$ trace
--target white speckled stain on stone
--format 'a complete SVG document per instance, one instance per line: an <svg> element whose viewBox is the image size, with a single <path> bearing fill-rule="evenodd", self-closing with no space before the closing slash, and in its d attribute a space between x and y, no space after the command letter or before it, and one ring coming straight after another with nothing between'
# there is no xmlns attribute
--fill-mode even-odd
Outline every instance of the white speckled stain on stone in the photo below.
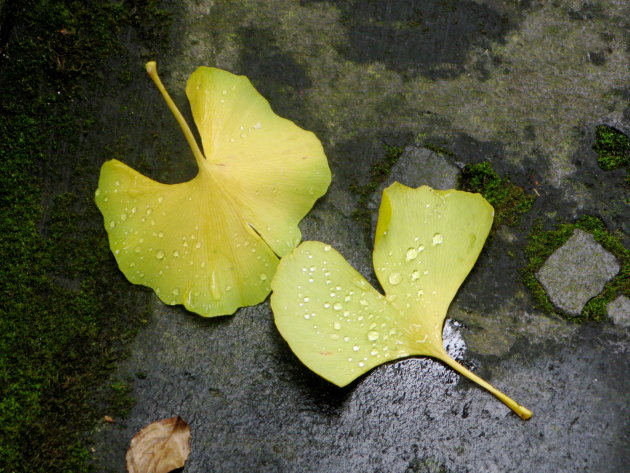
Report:
<svg viewBox="0 0 630 473"><path fill-rule="evenodd" d="M607 304L607 312L610 319L617 325L624 327L630 327L630 298L621 294L620 296L615 299Z"/></svg>
<svg viewBox="0 0 630 473"><path fill-rule="evenodd" d="M552 254L536 274L537 278L542 284L554 305L560 309L572 315L579 315L587 302L601 292L606 282L619 273L620 267L615 257L596 242L592 235L579 229L575 229L573 235L559 248Z"/></svg>

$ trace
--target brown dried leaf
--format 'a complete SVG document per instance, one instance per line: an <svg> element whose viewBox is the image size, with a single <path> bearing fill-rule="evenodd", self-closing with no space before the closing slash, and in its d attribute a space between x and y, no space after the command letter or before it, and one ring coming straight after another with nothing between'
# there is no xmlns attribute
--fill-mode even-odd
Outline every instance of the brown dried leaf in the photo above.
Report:
<svg viewBox="0 0 630 473"><path fill-rule="evenodd" d="M129 473L167 473L184 466L190 452L190 429L187 423L177 415L150 424L141 430L132 438L130 447L126 456L127 469Z"/></svg>

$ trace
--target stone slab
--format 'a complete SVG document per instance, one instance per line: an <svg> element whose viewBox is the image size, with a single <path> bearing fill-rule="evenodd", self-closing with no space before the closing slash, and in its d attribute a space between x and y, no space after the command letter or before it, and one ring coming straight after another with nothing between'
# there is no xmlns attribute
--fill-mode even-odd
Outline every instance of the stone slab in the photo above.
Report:
<svg viewBox="0 0 630 473"><path fill-rule="evenodd" d="M616 275L619 271L620 267L615 257L596 242L592 235L576 228L571 237L551 255L536 274L537 278L541 283L555 306L571 315L579 315L587 302L601 292L606 282Z"/></svg>

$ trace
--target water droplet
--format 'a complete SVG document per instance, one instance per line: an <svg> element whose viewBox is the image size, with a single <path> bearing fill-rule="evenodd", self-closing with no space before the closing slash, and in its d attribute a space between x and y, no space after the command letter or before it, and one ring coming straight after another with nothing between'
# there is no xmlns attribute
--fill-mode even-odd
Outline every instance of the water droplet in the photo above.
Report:
<svg viewBox="0 0 630 473"><path fill-rule="evenodd" d="M228 91L226 90L222 90L222 95L227 95Z"/></svg>
<svg viewBox="0 0 630 473"><path fill-rule="evenodd" d="M344 298L345 302L350 302L351 300L351 296L349 295Z"/></svg>
<svg viewBox="0 0 630 473"><path fill-rule="evenodd" d="M331 250L331 246L329 245L325 245L323 248L323 249L325 252L329 252Z"/></svg>
<svg viewBox="0 0 630 473"><path fill-rule="evenodd" d="M261 122L257 122L257 123L253 125L253 128L258 130L262 128L262 126Z"/></svg>
<svg viewBox="0 0 630 473"><path fill-rule="evenodd" d="M367 306L368 304L368 302L366 300L362 299L361 301L360 299L360 304L363 306Z"/></svg>
<svg viewBox="0 0 630 473"><path fill-rule="evenodd" d="M304 297L303 299L304 303L308 303L310 300L310 298L308 297Z"/></svg>
<svg viewBox="0 0 630 473"><path fill-rule="evenodd" d="M240 134L241 139L242 138L246 138L247 137L246 133L244 133Z"/></svg>
<svg viewBox="0 0 630 473"><path fill-rule="evenodd" d="M374 356L378 355L378 350L376 349L372 349L370 352L371 355Z"/></svg>
<svg viewBox="0 0 630 473"><path fill-rule="evenodd" d="M121 184L119 180L116 180L115 183L116 186L120 186L120 184Z"/></svg>
<svg viewBox="0 0 630 473"><path fill-rule="evenodd" d="M134 206L131 210L131 213L132 215L136 213L137 212L137 208L135 207Z"/></svg>
<svg viewBox="0 0 630 473"><path fill-rule="evenodd" d="M337 310L338 311L342 309L343 307L344 306L340 303L338 302L333 305L334 310Z"/></svg>
<svg viewBox="0 0 630 473"><path fill-rule="evenodd" d="M368 340L371 341L377 341L380 335L377 331L369 331L367 335Z"/></svg>
<svg viewBox="0 0 630 473"><path fill-rule="evenodd" d="M330 295L331 299L332 298L336 297L336 293L335 292L331 292Z"/></svg>
<svg viewBox="0 0 630 473"><path fill-rule="evenodd" d="M136 254L141 252L141 248L140 246L136 246L134 249L134 251Z"/></svg>
<svg viewBox="0 0 630 473"><path fill-rule="evenodd" d="M174 296L178 296L179 294L179 289L177 288L175 288L172 292Z"/></svg>
<svg viewBox="0 0 630 473"><path fill-rule="evenodd" d="M259 278L261 281L265 281L269 278L268 277L265 273L261 273L259 276Z"/></svg>
<svg viewBox="0 0 630 473"><path fill-rule="evenodd" d="M351 339L347 336L342 339L344 340L342 341L347 342Z"/></svg>
<svg viewBox="0 0 630 473"><path fill-rule="evenodd" d="M127 214L123 213L122 215L121 213L120 220L122 221L126 221L127 217Z"/></svg>
<svg viewBox="0 0 630 473"><path fill-rule="evenodd" d="M417 292L417 296L422 296L424 293L425 292L421 289L420 288Z"/></svg>
<svg viewBox="0 0 630 473"><path fill-rule="evenodd" d="M417 250L414 248L409 248L406 253L406 259L407 261L411 261L417 258L418 254L418 250Z"/></svg>
<svg viewBox="0 0 630 473"><path fill-rule="evenodd" d="M310 319L310 315L309 314L305 314L304 317L304 319L308 320Z"/></svg>
<svg viewBox="0 0 630 473"><path fill-rule="evenodd" d="M309 283L313 283L314 281L314 279L313 278L309 278L308 281Z"/></svg>
<svg viewBox="0 0 630 473"><path fill-rule="evenodd" d="M152 208L148 207L150 208L147 208L146 213L147 216L150 216L151 215L153 211Z"/></svg>
<svg viewBox="0 0 630 473"><path fill-rule="evenodd" d="M427 271L426 269L423 273L424 275L428 275L429 273L428 269Z"/></svg>
<svg viewBox="0 0 630 473"><path fill-rule="evenodd" d="M225 287L225 291L228 292L230 292L232 289L232 287L228 285L228 286Z"/></svg>
<svg viewBox="0 0 630 473"><path fill-rule="evenodd" d="M365 287L366 283L364 279L358 278L356 278L352 280L353 284L361 288Z"/></svg>
<svg viewBox="0 0 630 473"><path fill-rule="evenodd" d="M363 367L365 366L365 363L362 361L361 360L358 364L358 366L362 368Z"/></svg>
<svg viewBox="0 0 630 473"><path fill-rule="evenodd" d="M179 257L179 252L176 250L175 249L172 253L172 256L177 257Z"/></svg>
<svg viewBox="0 0 630 473"><path fill-rule="evenodd" d="M420 278L420 271L418 270L413 270L411 274L411 280L414 281L415 281Z"/></svg>
<svg viewBox="0 0 630 473"><path fill-rule="evenodd" d="M95 192L95 196L97 197L100 196L101 192L100 188L97 188Z"/></svg>
<svg viewBox="0 0 630 473"><path fill-rule="evenodd" d="M425 248L423 244L422 244L418 246L418 253L422 252L422 250L423 252Z"/></svg>
<svg viewBox="0 0 630 473"><path fill-rule="evenodd" d="M339 330L341 329L341 325L338 321L334 322L333 327L335 330Z"/></svg>
<svg viewBox="0 0 630 473"><path fill-rule="evenodd" d="M433 246L438 245L443 243L443 235L439 233L435 233L432 240L433 242Z"/></svg>
<svg viewBox="0 0 630 473"><path fill-rule="evenodd" d="M159 196L157 200L159 204L160 202L160 205L163 201L163 197L161 196Z"/></svg>
<svg viewBox="0 0 630 473"><path fill-rule="evenodd" d="M327 309L330 308L331 304L330 306L330 303L324 303L323 307Z"/></svg>
<svg viewBox="0 0 630 473"><path fill-rule="evenodd" d="M402 281L402 277L400 273L398 272L391 272L388 278L389 283L393 285L397 285L398 284Z"/></svg>
<svg viewBox="0 0 630 473"><path fill-rule="evenodd" d="M200 249L201 247L201 242L198 242L195 244L195 248Z"/></svg>
<svg viewBox="0 0 630 473"><path fill-rule="evenodd" d="M354 345L352 348L354 352L359 351L360 347L357 345Z"/></svg>

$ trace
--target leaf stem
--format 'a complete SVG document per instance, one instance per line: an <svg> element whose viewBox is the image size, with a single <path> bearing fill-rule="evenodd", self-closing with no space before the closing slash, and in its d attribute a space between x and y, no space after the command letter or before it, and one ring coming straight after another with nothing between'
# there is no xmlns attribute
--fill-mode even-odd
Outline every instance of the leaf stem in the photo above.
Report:
<svg viewBox="0 0 630 473"><path fill-rule="evenodd" d="M205 158L197 143L195 138L183 116L165 88L158 75L157 70L157 66L155 61L150 61L145 66L148 74L151 78L164 98L170 110L179 124L200 168L203 168L205 162Z"/></svg>
<svg viewBox="0 0 630 473"><path fill-rule="evenodd" d="M530 410L521 405L470 371L445 353L437 358L440 359L464 376L468 378L483 387L494 395L517 414L520 417L524 420L529 419L534 414Z"/></svg>

